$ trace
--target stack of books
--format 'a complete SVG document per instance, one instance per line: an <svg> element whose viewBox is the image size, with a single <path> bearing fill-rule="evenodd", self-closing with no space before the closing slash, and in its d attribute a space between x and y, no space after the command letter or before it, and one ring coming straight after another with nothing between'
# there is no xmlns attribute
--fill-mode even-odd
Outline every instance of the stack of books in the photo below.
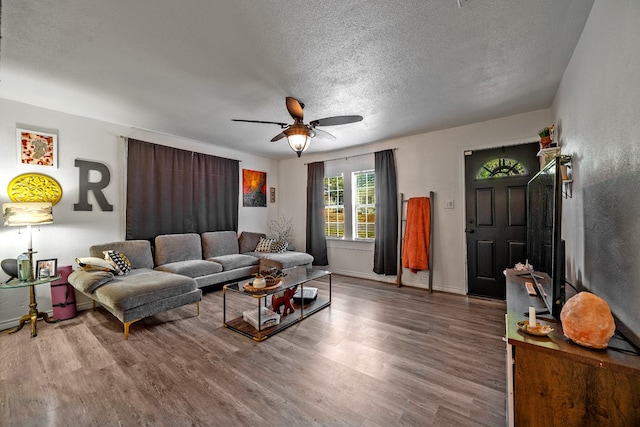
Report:
<svg viewBox="0 0 640 427"><path fill-rule="evenodd" d="M243 320L252 325L256 330L261 330L273 326L278 325L280 321L280 315L269 309L265 307L260 307L260 327L258 327L259 323L258 316L258 308L243 312Z"/></svg>

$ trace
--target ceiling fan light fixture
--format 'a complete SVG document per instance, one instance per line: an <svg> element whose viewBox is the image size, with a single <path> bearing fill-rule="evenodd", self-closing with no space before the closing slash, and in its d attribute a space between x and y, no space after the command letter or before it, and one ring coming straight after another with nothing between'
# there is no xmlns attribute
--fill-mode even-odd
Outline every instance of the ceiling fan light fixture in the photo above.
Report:
<svg viewBox="0 0 640 427"><path fill-rule="evenodd" d="M284 131L289 145L294 152L295 152L299 158L304 150L305 151L309 146L310 140L310 134L309 130L306 126L302 125L297 126L294 124L288 129Z"/></svg>

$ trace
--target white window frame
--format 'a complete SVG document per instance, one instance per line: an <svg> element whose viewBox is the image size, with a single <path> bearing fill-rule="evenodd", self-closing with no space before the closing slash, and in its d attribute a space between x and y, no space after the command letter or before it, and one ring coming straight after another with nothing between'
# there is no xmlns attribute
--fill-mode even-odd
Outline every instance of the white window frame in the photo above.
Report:
<svg viewBox="0 0 640 427"><path fill-rule="evenodd" d="M353 197L352 173L355 172L373 170L375 169L374 155L361 155L332 160L325 162L325 177L331 177L341 175L343 176L344 190L343 196L344 208L344 238L334 237L326 237L327 241L340 242L358 242L362 244L369 244L373 243L374 239L356 239L355 237L353 216L354 212L353 207L354 195Z"/></svg>
<svg viewBox="0 0 640 427"><path fill-rule="evenodd" d="M345 207L344 203L345 199L344 182L344 174L340 173L325 177L325 192L324 196L325 204L325 235L327 238L340 239L344 239L346 235L345 214ZM327 199L326 180L329 179L338 179L342 178L343 183L342 194L342 200L343 204L326 204ZM329 221L329 216L326 209L334 209L338 210L341 209L343 214L343 220L341 223L338 221ZM342 225L342 236L336 235L328 235L327 232L330 228L328 224L333 223L337 224L336 229L338 229L340 224ZM329 190L330 192L333 190Z"/></svg>
<svg viewBox="0 0 640 427"><path fill-rule="evenodd" d="M353 240L358 240L373 241L375 238L375 221L371 223L366 222L359 223L358 218L358 210L363 208L366 209L373 209L375 216L375 193L370 194L366 194L372 198L373 203L358 203L358 176L363 175L373 175L375 180L375 172L373 169L358 171L352 172L352 177L351 181L352 189L352 236ZM373 231L374 237L358 237L358 225L363 224L372 226L374 229Z"/></svg>

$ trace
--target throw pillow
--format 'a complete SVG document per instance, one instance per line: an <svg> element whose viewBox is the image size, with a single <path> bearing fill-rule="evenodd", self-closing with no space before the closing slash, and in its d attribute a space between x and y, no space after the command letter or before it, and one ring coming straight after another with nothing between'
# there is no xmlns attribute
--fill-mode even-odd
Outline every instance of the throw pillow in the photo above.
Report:
<svg viewBox="0 0 640 427"><path fill-rule="evenodd" d="M271 245L270 252L275 253L282 253L286 251L289 244L285 241L279 240L275 240Z"/></svg>
<svg viewBox="0 0 640 427"><path fill-rule="evenodd" d="M271 247L274 241L274 239L272 239L261 237L255 249L255 252L271 252Z"/></svg>
<svg viewBox="0 0 640 427"><path fill-rule="evenodd" d="M101 271L92 271L76 270L69 275L68 280L75 288L85 293L92 293L101 286L113 280L114 276L111 272Z"/></svg>
<svg viewBox="0 0 640 427"><path fill-rule="evenodd" d="M101 271L114 272L113 266L104 259L96 257L84 257L80 258L76 258L76 261L83 271Z"/></svg>
<svg viewBox="0 0 640 427"><path fill-rule="evenodd" d="M117 275L126 275L131 269L131 264L128 258L123 254L113 250L103 251L105 256L105 260L110 264L111 264Z"/></svg>

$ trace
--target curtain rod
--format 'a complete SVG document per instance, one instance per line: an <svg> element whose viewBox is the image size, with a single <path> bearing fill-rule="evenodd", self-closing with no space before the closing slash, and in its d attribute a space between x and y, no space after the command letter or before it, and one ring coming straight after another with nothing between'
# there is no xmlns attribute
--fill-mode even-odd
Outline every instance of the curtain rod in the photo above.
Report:
<svg viewBox="0 0 640 427"><path fill-rule="evenodd" d="M342 157L325 160L324 161L324 162L328 162L340 160L349 160L347 159L363 156L374 154L376 153L374 152L368 152L366 153L357 154L343 157ZM391 150L395 151L399 148L393 148ZM308 165L310 163L304 163L304 165ZM380 151L385 151L383 150L377 150Z"/></svg>
<svg viewBox="0 0 640 427"><path fill-rule="evenodd" d="M129 128L134 130L127 136L119 135L119 137L124 139L128 139L137 131L149 132L150 133L167 136L184 140L198 143L203 144L207 144L206 142L200 141L163 132L157 131L131 126ZM227 158L218 155L210 154L216 157ZM234 160L240 163L243 160L232 159L228 160ZM191 150L184 150L187 151L196 152ZM216 148L218 146L213 145ZM207 154L199 152L197 153ZM213 144L209 144L207 145L211 145Z"/></svg>

